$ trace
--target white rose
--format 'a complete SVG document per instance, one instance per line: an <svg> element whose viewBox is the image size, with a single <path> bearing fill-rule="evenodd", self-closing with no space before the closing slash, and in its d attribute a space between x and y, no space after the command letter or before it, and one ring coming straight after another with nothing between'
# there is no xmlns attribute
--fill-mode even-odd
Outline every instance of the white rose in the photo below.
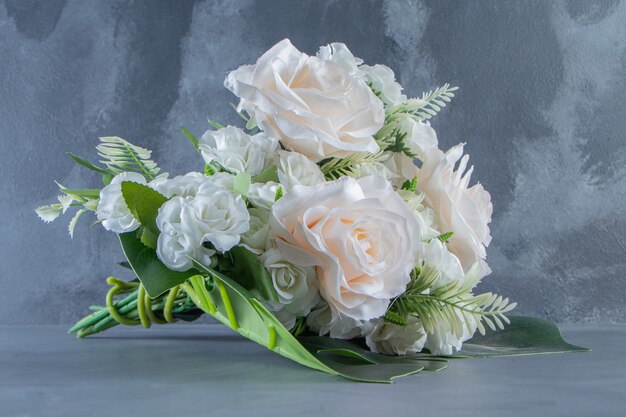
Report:
<svg viewBox="0 0 626 417"><path fill-rule="evenodd" d="M425 204L433 209L438 216L439 224L439 229L442 233L453 232L448 244L448 248L460 261L463 268L466 272L477 262L483 276L491 272L485 260L487 247L491 240L489 225L493 209L489 193L478 183L468 188L473 167L466 171L469 156L463 156L463 143L452 148L446 154L437 149L430 149L425 152L422 166L419 170L418 177L418 189L425 194ZM458 169L453 169L458 161Z"/></svg>
<svg viewBox="0 0 626 417"><path fill-rule="evenodd" d="M288 190L297 185L303 185L310 186L318 184L325 181L324 176L317 164L312 161L302 154L295 152L279 151L278 173L280 183Z"/></svg>
<svg viewBox="0 0 626 417"><path fill-rule="evenodd" d="M276 244L285 257L295 264L303 266L315 266L321 295L330 307L334 318L344 315L357 320L368 320L382 316L389 305L391 299L403 293L409 280L409 274L416 265L421 232L414 215L385 179L376 175L356 180L346 176L336 181L322 183L313 187L297 186L274 204L270 221L272 230L271 237L275 238Z"/></svg>
<svg viewBox="0 0 626 417"><path fill-rule="evenodd" d="M223 187L210 183L201 185L195 197L176 197L168 201L160 208L157 218L157 226L161 232L157 244L157 254L163 263L171 269L179 271L189 269L192 264L188 256L201 257L200 261L207 262L209 257L217 251L226 252L239 243L242 234L248 231L250 217L245 203L240 195L235 195ZM204 246L209 242L215 250Z"/></svg>
<svg viewBox="0 0 626 417"><path fill-rule="evenodd" d="M439 236L441 234L436 230L437 222L435 214L433 210L423 205L424 195L419 193L416 193L409 190L399 189L396 191L415 215L416 219L420 225L421 235L421 241L429 241Z"/></svg>
<svg viewBox="0 0 626 417"><path fill-rule="evenodd" d="M396 124L397 129L401 132L406 134L405 142L412 153L416 154L421 159L422 159L426 150L433 149L438 149L438 140L435 130L427 123L416 121L411 118L401 118Z"/></svg>
<svg viewBox="0 0 626 417"><path fill-rule="evenodd" d="M230 171L234 173L248 172L253 176L259 174L262 170L268 166L278 147L278 143L277 139L261 134L250 136L240 129L232 126L229 126L216 131L210 130L205 132L199 140L199 149L206 163L216 162Z"/></svg>
<svg viewBox="0 0 626 417"><path fill-rule="evenodd" d="M190 173L170 179L166 178L158 178L150 182L150 186L164 196L168 198L175 196L187 197L196 195L200 186L201 185L206 182L210 182L209 177L200 172L190 172Z"/></svg>
<svg viewBox="0 0 626 417"><path fill-rule="evenodd" d="M227 75L225 86L241 99L239 107L255 117L262 130L278 138L287 149L301 153L316 161L329 157L344 157L356 152L377 152L379 147L372 136L384 125L384 105L362 80L352 75L337 63L304 54L295 48L287 38L277 44L258 59L255 65L245 65Z"/></svg>
<svg viewBox="0 0 626 417"><path fill-rule="evenodd" d="M458 258L448 250L445 244L436 239L423 244L422 249L421 258L428 266L437 270L441 274L438 280L434 285L438 287L453 282L464 281L465 274Z"/></svg>
<svg viewBox="0 0 626 417"><path fill-rule="evenodd" d="M292 314L297 317L305 317L318 302L318 295L315 272L312 267L306 267L295 265L287 260L278 249L270 249L259 258L271 275L273 284L279 298L280 305L275 307L275 311L285 311Z"/></svg>
<svg viewBox="0 0 626 417"><path fill-rule="evenodd" d="M133 172L122 172L114 177L111 182L100 191L100 197L96 212L97 217L105 229L117 233L123 233L135 230L141 225L130 212L122 195L121 183L125 181L133 182L146 185L146 180L141 174Z"/></svg>
<svg viewBox="0 0 626 417"><path fill-rule="evenodd" d="M241 245L258 255L263 253L265 251L268 242L270 229L269 224L269 217L270 213L269 210L261 208L249 208L250 220L250 227L248 231L241 236Z"/></svg>
<svg viewBox="0 0 626 417"><path fill-rule="evenodd" d="M349 73L361 77L362 75L359 69L359 65L363 64L363 60L355 57L344 43L335 42L321 47L317 53L317 57L323 60L331 61L336 63Z"/></svg>
<svg viewBox="0 0 626 417"><path fill-rule="evenodd" d="M191 257L206 265L211 265L211 256L215 254L215 250L204 247L194 234L188 234L183 232L182 228L183 216L182 212L184 207L188 204L188 199L181 197L174 197L168 201L159 209L159 213L157 219L157 226L160 232L157 243L157 257L170 269L176 271L185 271L193 267Z"/></svg>
<svg viewBox="0 0 626 417"><path fill-rule="evenodd" d="M426 341L426 333L421 322L415 317L410 316L408 320L408 325L401 326L385 322L384 319L376 319L365 324L366 343L372 352L380 353L390 355L404 355L408 353L413 353L420 352L423 348Z"/></svg>
<svg viewBox="0 0 626 417"><path fill-rule="evenodd" d="M405 180L411 180L418 175L419 171L418 167L414 164L414 159L403 153L390 152L387 159L382 164L392 173L391 182L396 188L400 188Z"/></svg>
<svg viewBox="0 0 626 417"><path fill-rule="evenodd" d="M402 87L395 79L395 74L390 68L384 65L376 65L372 66L362 65L359 68L365 76L366 81L370 83L372 90L376 92L382 101L387 105L397 105L406 101L406 96L402 94Z"/></svg>
<svg viewBox="0 0 626 417"><path fill-rule="evenodd" d="M337 315L332 313L331 309L326 302L320 301L306 318L306 323L309 330L320 335L324 335L328 334L331 338L342 339L352 339L363 335L362 327L364 322L360 320L356 320L344 315Z"/></svg>
<svg viewBox="0 0 626 417"><path fill-rule="evenodd" d="M247 197L249 202L253 205L257 207L266 209L270 210L274 203L278 189L281 185L272 181L268 181L267 183L255 183L251 184L248 193Z"/></svg>

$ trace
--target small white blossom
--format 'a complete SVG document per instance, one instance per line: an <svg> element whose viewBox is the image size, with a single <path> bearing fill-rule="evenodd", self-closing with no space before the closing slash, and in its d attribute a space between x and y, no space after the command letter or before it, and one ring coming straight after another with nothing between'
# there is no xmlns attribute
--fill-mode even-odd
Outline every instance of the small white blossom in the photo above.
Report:
<svg viewBox="0 0 626 417"><path fill-rule="evenodd" d="M388 67L384 65L376 65L372 66L362 65L359 68L362 72L366 81L371 85L372 90L376 92L381 100L387 105L397 105L406 101L406 96L402 94L402 86L396 81L394 72Z"/></svg>
<svg viewBox="0 0 626 417"><path fill-rule="evenodd" d="M271 210L272 207L275 201L277 191L281 185L277 183L272 181L268 181L267 183L254 183L249 187L247 198L250 203L257 207L266 209Z"/></svg>
<svg viewBox="0 0 626 417"><path fill-rule="evenodd" d="M278 173L280 183L288 190L297 185L301 185L312 186L325 181L324 176L317 164L312 161L305 156L297 152L279 151Z"/></svg>
<svg viewBox="0 0 626 417"><path fill-rule="evenodd" d="M216 162L221 166L236 174L246 172L253 176L258 174L265 168L269 166L270 162L274 157L278 147L278 140L261 133L251 136L240 129L233 126L229 126L216 131L210 130L205 132L199 140L199 149L206 163Z"/></svg>
<svg viewBox="0 0 626 417"><path fill-rule="evenodd" d="M105 229L117 233L123 233L135 230L141 225L130 212L122 194L121 183L127 181L133 182L141 184L146 184L145 178L140 174L133 172L122 172L114 177L109 185L105 186L100 193L100 198L96 212L97 217Z"/></svg>
<svg viewBox="0 0 626 417"><path fill-rule="evenodd" d="M401 326L386 322L381 318L370 321L364 326L364 330L366 343L372 352L380 353L390 355L404 355L408 353L413 353L420 352L423 348L426 341L426 333L421 322L416 317L409 317L407 326Z"/></svg>

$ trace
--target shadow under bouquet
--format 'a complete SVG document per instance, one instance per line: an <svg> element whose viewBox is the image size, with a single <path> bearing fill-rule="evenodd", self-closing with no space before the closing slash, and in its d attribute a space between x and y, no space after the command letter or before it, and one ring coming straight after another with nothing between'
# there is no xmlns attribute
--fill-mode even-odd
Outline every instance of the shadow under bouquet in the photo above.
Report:
<svg viewBox="0 0 626 417"><path fill-rule="evenodd" d="M302 53L286 39L273 46L252 65L245 65L228 74L224 85L240 99L236 110L246 122L244 128L211 123L211 128L198 138L184 128L183 132L198 152L199 171L171 178L151 160L151 152L118 137L102 137L97 147L99 165L70 153L72 160L103 175L103 189L71 189L60 185L59 202L36 209L39 216L48 223L75 206L78 210L69 225L70 235L82 214L94 212L100 225L118 235L133 280L110 277L105 306L91 306L92 312L69 330L81 338L120 325L152 325L194 320L205 313L249 339L304 366L359 381L384 382L423 370L437 371L446 367L448 358L529 354L583 350L565 342L554 324L527 317L506 317L516 304L497 294L474 292L479 281L491 272L486 260L492 206L489 194L480 183L470 185L472 171L462 143L444 152L438 148L437 136L428 121L452 100L456 88L447 84L418 98L406 98L391 69L383 65L367 66L340 42L321 47L315 57Z"/></svg>

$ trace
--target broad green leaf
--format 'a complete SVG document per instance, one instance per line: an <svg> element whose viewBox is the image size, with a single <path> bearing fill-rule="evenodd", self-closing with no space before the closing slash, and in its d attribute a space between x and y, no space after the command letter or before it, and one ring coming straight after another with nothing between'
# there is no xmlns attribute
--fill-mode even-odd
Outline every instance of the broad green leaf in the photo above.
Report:
<svg viewBox="0 0 626 417"><path fill-rule="evenodd" d="M131 213L147 231L147 237L145 240L142 235L142 241L150 242L156 238L160 233L157 227L156 222L159 208L167 201L167 198L151 188L145 185L129 181L125 181L121 183L122 194L127 206ZM155 246L147 245L153 247Z"/></svg>
<svg viewBox="0 0 626 417"><path fill-rule="evenodd" d="M370 382L391 383L394 378L411 374L424 369L424 364L416 361L385 363L382 358L380 363L374 364L370 361L338 355L333 352L322 352L312 351L304 346L257 300L244 288L225 275L195 262L196 268L210 275L216 282L211 289L206 287L204 279L197 277L191 279L195 284L191 293L196 305L225 325L241 334L245 337L285 357L310 368L362 382ZM202 301L198 292L204 294L211 304ZM188 294L190 285L185 283ZM443 362L432 361L438 365Z"/></svg>
<svg viewBox="0 0 626 417"><path fill-rule="evenodd" d="M483 336L478 334L464 344L461 351L457 353L452 357L479 357L510 356L589 351L589 349L573 345L566 342L555 324L541 319L521 316L509 316L511 323L502 330L494 331L490 330Z"/></svg>
<svg viewBox="0 0 626 417"><path fill-rule="evenodd" d="M279 300L273 284L271 275L265 267L260 262L257 255L242 246L234 246L228 253L232 260L232 265L228 271L231 278L249 291L252 297L265 300L278 302Z"/></svg>
<svg viewBox="0 0 626 417"><path fill-rule="evenodd" d="M181 127L182 132L183 132L192 144L197 150L198 147L198 140L189 130L184 127Z"/></svg>
<svg viewBox="0 0 626 417"><path fill-rule="evenodd" d="M271 165L252 178L252 183L266 183L271 181L274 182L279 182L277 167L276 165Z"/></svg>
<svg viewBox="0 0 626 417"><path fill-rule="evenodd" d="M236 175L234 180L233 187L233 191L245 197L247 196L251 183L251 177L249 173L243 172Z"/></svg>
<svg viewBox="0 0 626 417"><path fill-rule="evenodd" d="M184 282L188 278L199 273L193 269L182 272L173 271L166 267L158 258L155 250L144 245L136 236L136 232L129 232L118 235L122 248L131 267L140 281L144 286L148 294L153 298L160 295L169 289Z"/></svg>
<svg viewBox="0 0 626 417"><path fill-rule="evenodd" d="M104 175L110 173L105 169L101 168L95 165L89 161L74 154L70 152L65 153L73 160L78 164L91 170L99 173Z"/></svg>
<svg viewBox="0 0 626 417"><path fill-rule="evenodd" d="M409 354L401 356L392 356L375 353L364 347L354 341L341 340L323 336L304 336L299 338L300 342L317 356L322 355L329 355L340 356L350 358L371 364L386 364L390 365L407 364L414 364L422 367L423 370L432 371L438 371L447 368L447 360L445 359L426 354Z"/></svg>

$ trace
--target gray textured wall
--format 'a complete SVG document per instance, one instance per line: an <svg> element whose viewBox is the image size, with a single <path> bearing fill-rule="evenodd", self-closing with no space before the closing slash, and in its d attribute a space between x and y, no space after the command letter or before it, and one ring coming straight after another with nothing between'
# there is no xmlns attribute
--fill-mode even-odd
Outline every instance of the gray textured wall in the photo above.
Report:
<svg viewBox="0 0 626 417"><path fill-rule="evenodd" d="M114 237L82 219L73 241L66 235L67 218L47 226L37 220L32 208L56 197L53 179L78 188L97 184L97 180L63 156L67 149L89 157L98 135L120 135L155 150L155 157L166 170L176 174L200 167L200 162L179 131L181 124L198 133L205 129L207 116L228 124L238 120L227 104L235 99L221 85L226 72L244 63L250 63L275 42L287 36L302 50L313 53L318 46L332 41L345 41L356 55L371 63L385 63L393 68L410 96L448 81L461 86L457 100L434 122L444 147L464 140L476 166L475 176L491 191L495 207L489 260L494 272L482 287L510 295L520 302L518 311L561 321L626 322L625 250L626 158L626 1L490 1L472 2L434 1L309 1L294 7L295 1L125 1L7 0L0 7L0 237L0 323L69 322L79 318L89 304L103 300L106 275L125 273L112 263L123 258Z"/></svg>

